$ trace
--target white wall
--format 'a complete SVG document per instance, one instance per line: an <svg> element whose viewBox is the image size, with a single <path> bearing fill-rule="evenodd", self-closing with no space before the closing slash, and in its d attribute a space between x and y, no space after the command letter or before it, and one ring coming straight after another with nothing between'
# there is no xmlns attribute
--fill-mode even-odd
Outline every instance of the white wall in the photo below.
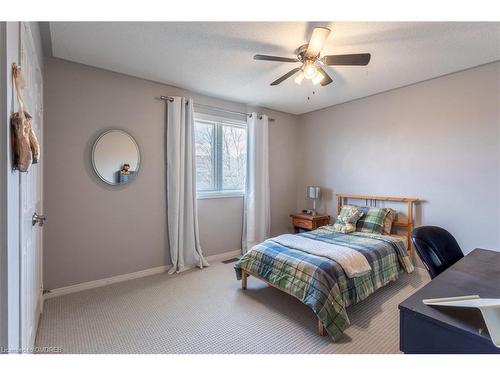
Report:
<svg viewBox="0 0 500 375"><path fill-rule="evenodd" d="M170 263L166 234L165 169L164 151L165 103L156 99L162 95L181 95L194 97L195 102L245 112L253 109L245 105L199 95L178 88L56 59L47 59L45 66L45 172L44 185L46 222L44 244L44 286L51 289L159 266ZM263 109L277 121L270 123L270 168L272 233L288 232L290 223L288 216L296 207L296 171L295 162L297 135L297 116ZM141 150L141 168L138 178L129 184L119 187L108 187L97 179L91 167L90 150L94 140L104 129L119 128L130 133L136 140ZM205 255L211 255L240 249L242 217L242 198L199 200L199 220L201 244Z"/></svg>
<svg viewBox="0 0 500 375"><path fill-rule="evenodd" d="M355 193L373 195L406 196L420 198L421 202L417 207L416 225L437 225L448 229L457 239L465 254L477 247L500 250L500 63L498 62L399 89L302 115L300 119L301 164L298 191L298 207L305 205L305 187L312 184L319 185L327 190L322 206L331 214L335 214L335 193Z"/></svg>

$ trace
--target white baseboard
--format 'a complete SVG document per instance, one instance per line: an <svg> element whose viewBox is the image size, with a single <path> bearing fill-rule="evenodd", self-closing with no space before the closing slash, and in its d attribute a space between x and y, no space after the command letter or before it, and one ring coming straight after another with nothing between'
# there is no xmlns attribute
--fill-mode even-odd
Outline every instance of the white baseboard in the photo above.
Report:
<svg viewBox="0 0 500 375"><path fill-rule="evenodd" d="M59 288L53 289L44 295L44 299L48 299L68 294L104 286L116 283L130 280L153 275L165 272L170 268L170 264L165 266L161 266L126 274L119 275L107 278L81 283ZM221 260L230 259L241 255L241 250L236 250L205 257L210 264Z"/></svg>
<svg viewBox="0 0 500 375"><path fill-rule="evenodd" d="M170 267L168 266L161 266L126 274L119 275L107 278L81 283L59 288L53 289L44 295L44 298L47 299L64 295L81 291L95 288L124 281L125 281L152 275L164 272Z"/></svg>

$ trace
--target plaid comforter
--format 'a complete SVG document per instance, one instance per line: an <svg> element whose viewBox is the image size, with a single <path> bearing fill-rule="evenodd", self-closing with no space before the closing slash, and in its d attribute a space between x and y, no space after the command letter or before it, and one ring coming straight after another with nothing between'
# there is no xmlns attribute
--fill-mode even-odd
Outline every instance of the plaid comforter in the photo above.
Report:
<svg viewBox="0 0 500 375"><path fill-rule="evenodd" d="M364 299L381 287L398 278L401 269L411 274L413 266L405 248L404 239L385 235L357 232L346 234L333 231L331 226L325 226L314 231L298 234L307 238L350 247L362 253L367 259L372 269L370 273L359 277L348 278L339 264L333 260L286 247L269 239L257 245L240 259L235 265L237 280L241 279L242 270L258 275L276 287L289 293L311 308L323 324L334 341L339 338L350 323L346 311L347 307Z"/></svg>

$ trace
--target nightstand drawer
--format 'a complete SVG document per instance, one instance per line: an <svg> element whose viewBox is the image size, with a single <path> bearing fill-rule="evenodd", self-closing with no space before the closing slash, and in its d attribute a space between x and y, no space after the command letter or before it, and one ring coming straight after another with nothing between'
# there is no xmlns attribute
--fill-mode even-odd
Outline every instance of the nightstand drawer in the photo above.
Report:
<svg viewBox="0 0 500 375"><path fill-rule="evenodd" d="M316 229L324 225L328 225L330 220L330 216L326 215L317 215L319 214L314 215L302 213L295 214L291 214L292 219L292 223L294 228L295 233L306 230L307 231Z"/></svg>
<svg viewBox="0 0 500 375"><path fill-rule="evenodd" d="M293 224L294 226L306 229L313 229L313 223L311 220L307 220L298 218L294 218L293 220Z"/></svg>
<svg viewBox="0 0 500 375"><path fill-rule="evenodd" d="M330 223L330 218L328 217L329 218L321 219L315 222L316 229L317 228L318 228L325 225L329 225Z"/></svg>

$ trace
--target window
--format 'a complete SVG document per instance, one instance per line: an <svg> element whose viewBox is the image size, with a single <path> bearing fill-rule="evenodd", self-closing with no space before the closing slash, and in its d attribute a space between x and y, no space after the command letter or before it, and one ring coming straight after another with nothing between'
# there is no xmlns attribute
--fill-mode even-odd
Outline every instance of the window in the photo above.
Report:
<svg viewBox="0 0 500 375"><path fill-rule="evenodd" d="M196 115L195 120L196 179L198 197L214 197L244 194L245 186L246 162L246 146L247 140L246 123L232 120L202 115Z"/></svg>

